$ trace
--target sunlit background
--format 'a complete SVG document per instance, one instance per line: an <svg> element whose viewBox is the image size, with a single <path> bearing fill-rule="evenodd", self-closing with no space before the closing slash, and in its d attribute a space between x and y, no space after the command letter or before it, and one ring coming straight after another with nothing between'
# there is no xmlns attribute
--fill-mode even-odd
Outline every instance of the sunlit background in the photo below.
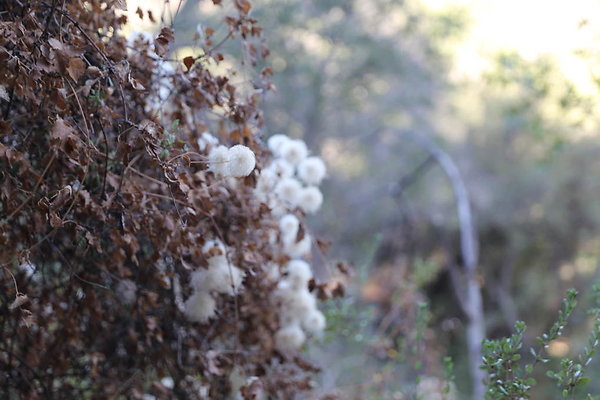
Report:
<svg viewBox="0 0 600 400"><path fill-rule="evenodd" d="M450 263L460 262L457 220L452 190L438 166L426 162L428 155L414 137L428 136L452 156L464 176L472 200L480 243L480 269L488 338L509 335L517 318L528 322L526 346L551 325L565 290L573 286L582 292L580 306L565 337L549 345L550 365L556 367L560 357L576 357L585 345L592 321L585 314L592 282L599 282L600 236L600 188L599 88L600 2L592 0L563 1L531 0L395 0L256 0L252 12L264 28L277 91L264 94L265 125L256 133L265 138L278 131L305 139L311 149L326 160L330 169L323 214L312 221L312 228L333 242L329 258L349 260L356 270L347 299L325 305L329 315L329 334L311 354L324 369L320 391L342 393L342 398L405 399L421 394L423 399L441 399L445 372L443 357L452 356L455 376L449 398L465 398L472 388L466 365L463 316L458 308L447 270ZM177 59L198 53L192 38L206 26L217 26L229 10L207 0L186 2L154 0L129 0L129 34L156 30L158 25L136 16L138 6L174 22L178 46L173 55ZM261 66L241 65L240 52L226 43L224 63L205 66L221 72L233 66L241 71L238 83L248 90L260 90L255 79ZM553 381L540 374L533 398L561 399ZM423 346L413 352L409 349L419 320L427 319ZM589 376L600 376L600 362L590 365ZM592 379L589 392L600 392L600 380ZM315 263L326 274L326 264L315 255ZM427 312L420 313L418 304L427 304ZM224 37L224 27L215 36Z"/></svg>

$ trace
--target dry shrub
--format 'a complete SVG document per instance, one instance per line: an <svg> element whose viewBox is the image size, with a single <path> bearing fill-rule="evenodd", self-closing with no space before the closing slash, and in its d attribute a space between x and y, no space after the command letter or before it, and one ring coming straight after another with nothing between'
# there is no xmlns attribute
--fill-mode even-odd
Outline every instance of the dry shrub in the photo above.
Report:
<svg viewBox="0 0 600 400"><path fill-rule="evenodd" d="M0 258L3 271L0 293L0 369L3 398L142 398L146 392L160 398L225 398L232 390L232 374L248 382L239 392L246 398L260 398L260 391L282 399L310 388L315 368L294 352L278 351L274 337L281 326L275 292L290 257L280 245L278 218L270 206L255 196L255 186L271 155L257 138L262 122L258 92L242 95L227 75L215 75L206 66L207 60L217 63L222 60L215 29L205 28L201 38L203 52L179 62L168 60L175 33L166 24L157 37L148 40L141 36L130 42L118 32L127 19L119 12L123 1L5 1L0 8ZM199 323L186 318L186 301L194 293L189 277L219 255L242 272L243 286L227 294L206 291L214 301L214 316ZM257 168L243 179L216 175L207 160L213 143L207 143L204 131L212 131L222 145L244 144L257 155ZM240 40L247 60L256 61L268 55L257 22L250 17L251 4L245 0L234 0L234 15L224 19L228 40ZM311 283L312 296L328 297L327 286ZM205 247L212 239L222 242L225 255ZM263 88L270 88L268 67L259 76ZM289 211L302 218L302 209L293 207ZM296 238L299 243L306 233L303 226ZM143 18L156 17L138 9Z"/></svg>

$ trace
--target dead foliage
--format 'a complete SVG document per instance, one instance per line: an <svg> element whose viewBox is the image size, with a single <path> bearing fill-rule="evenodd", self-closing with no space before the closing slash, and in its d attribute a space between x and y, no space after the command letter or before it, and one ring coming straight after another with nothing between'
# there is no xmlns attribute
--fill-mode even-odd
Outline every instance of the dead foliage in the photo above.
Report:
<svg viewBox="0 0 600 400"><path fill-rule="evenodd" d="M203 389L209 398L223 398L232 389L229 377L235 368L252 378L242 392L246 398L255 398L260 389L277 398L289 398L298 391L309 390L314 367L302 359L276 353L272 338L278 324L270 299L274 284L264 278L263 266L279 257L269 246L269 233L275 224L268 208L252 196L255 174L232 185L215 177L206 167L206 155L195 142L203 131L212 131L226 144L245 144L257 154L259 170L263 148L254 135L261 127L260 93L240 94L229 75L214 75L206 66L208 60L218 63L223 57L216 29L206 28L199 56L175 62L169 58L176 33L166 24L152 41L139 37L130 42L119 33L127 18L120 13L125 1L46 0L29 2L5 1L0 8L0 258L2 266L0 296L0 388L3 398L38 399L109 399L123 397L139 399L147 392L161 398L196 398ZM180 302L189 295L189 270L207 264L201 249L206 240L217 238L234 250L227 256L247 274L240 296L218 298L218 316L208 324L192 324L184 318ZM227 40L240 40L254 62L268 54L257 22L250 17L251 2L234 0L235 13L224 20ZM134 282L132 302L116 289L126 279ZM159 382L164 375L174 378L172 390ZM156 17L139 9L138 16Z"/></svg>

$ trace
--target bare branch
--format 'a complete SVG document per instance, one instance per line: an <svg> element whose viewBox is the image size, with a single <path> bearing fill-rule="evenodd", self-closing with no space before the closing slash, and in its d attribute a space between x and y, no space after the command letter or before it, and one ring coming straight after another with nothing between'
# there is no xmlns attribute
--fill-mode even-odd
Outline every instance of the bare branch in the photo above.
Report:
<svg viewBox="0 0 600 400"><path fill-rule="evenodd" d="M459 222L461 247L461 252L465 268L464 285L454 285L462 280L455 276L452 280L458 298L464 298L464 309L468 317L467 326L467 342L473 391L472 400L480 400L484 398L485 388L483 381L485 374L479 367L482 359L481 345L485 337L485 325L481 292L476 272L478 263L478 243L467 189L460 172L452 158L429 138L410 131L410 136L416 141L435 159L449 179L455 195Z"/></svg>

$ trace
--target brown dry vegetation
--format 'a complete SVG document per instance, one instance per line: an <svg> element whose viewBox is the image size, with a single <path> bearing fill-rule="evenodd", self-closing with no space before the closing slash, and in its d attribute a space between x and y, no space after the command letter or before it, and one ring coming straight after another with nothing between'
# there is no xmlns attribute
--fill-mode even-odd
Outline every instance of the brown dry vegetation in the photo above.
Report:
<svg viewBox="0 0 600 400"><path fill-rule="evenodd" d="M175 35L167 22L153 42L140 38L130 44L119 32L126 19L119 11L123 1L50 0L29 2L4 1L0 7L0 164L0 262L3 268L0 292L0 397L28 399L139 398L148 391L161 398L195 398L202 387L209 390L209 398L221 398L231 390L230 376L234 368L244 376L257 376L264 391L283 399L310 388L314 367L297 356L281 354L274 349L273 336L279 325L270 299L275 283L265 279L263 266L271 260L284 265L286 258L269 247L269 234L275 223L269 209L251 194L267 153L257 137L263 119L259 107L260 93L240 94L227 75L213 75L205 65L223 60L219 47L224 40L241 41L246 60L254 61L268 56L258 24L248 14L252 4L245 0L234 0L235 14L224 19L226 36L217 38L214 28L206 28L198 38L203 51L176 64L176 72L165 75L163 67ZM218 297L218 316L208 324L191 323L184 318L182 301L189 296L188 278L191 270L207 263L201 249L205 241L216 237L232 249L228 257L246 273L243 292L237 297ZM248 145L257 155L257 171L234 184L217 178L207 169L206 156L195 143L200 134L208 130L217 133L222 143ZM134 300L129 303L116 287L126 279L133 281ZM172 391L158 382L161 376L171 376L175 382ZM258 74L263 88L269 89L269 68ZM243 389L245 398L254 398L258 382ZM159 19L141 9L139 17ZM168 101L158 94L166 87Z"/></svg>

